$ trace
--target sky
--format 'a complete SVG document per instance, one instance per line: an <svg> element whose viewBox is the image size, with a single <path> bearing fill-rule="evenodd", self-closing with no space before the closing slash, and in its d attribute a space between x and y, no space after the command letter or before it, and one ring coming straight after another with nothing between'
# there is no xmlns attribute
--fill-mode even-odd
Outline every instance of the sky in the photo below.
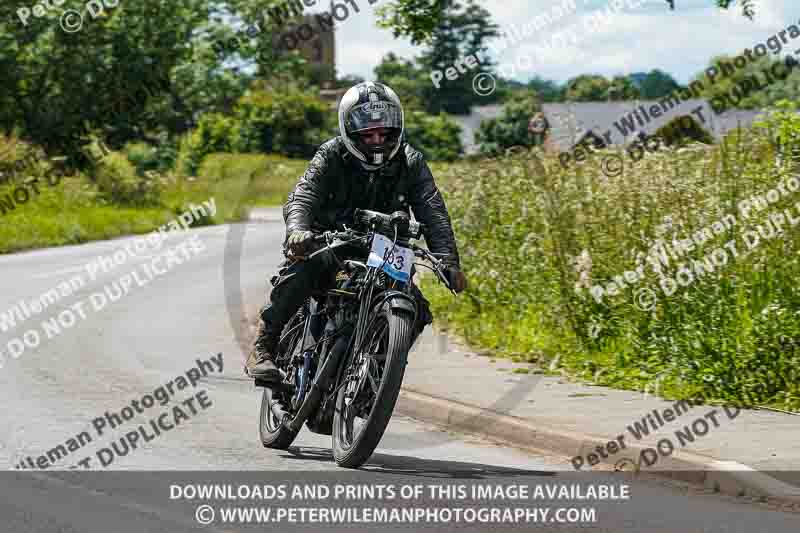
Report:
<svg viewBox="0 0 800 533"><path fill-rule="evenodd" d="M609 0L574 0L576 9L567 8L568 13L545 27L514 43L500 54L500 60L512 62L500 74L525 83L535 75L561 82L581 74L600 74L607 77L658 68L671 74L679 83L685 83L706 67L710 58L723 53L736 55L800 19L800 3L796 0L756 0L756 16L753 22L744 17L738 4L726 11L714 6L715 0L675 0L676 9L672 11L665 0L611 0L612 5L622 4L622 8L602 18L603 13L608 13ZM377 27L375 9L390 0L379 0L372 6L365 0L354 0L361 9L339 24L336 36L337 71L340 76L354 74L369 80L374 76L374 68L385 54L392 51L402 58L412 59L423 50L404 39L395 39L391 32ZM481 0L479 4L489 11L502 34L514 24L518 29L543 14L553 14L553 7L573 0ZM557 39L551 53L537 53L539 41L552 39L559 33L576 38Z"/></svg>

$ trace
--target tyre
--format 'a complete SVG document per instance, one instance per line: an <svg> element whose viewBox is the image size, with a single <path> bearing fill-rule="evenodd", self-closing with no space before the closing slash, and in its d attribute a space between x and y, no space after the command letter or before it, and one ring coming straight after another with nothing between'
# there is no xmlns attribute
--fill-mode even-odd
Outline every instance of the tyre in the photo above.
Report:
<svg viewBox="0 0 800 533"><path fill-rule="evenodd" d="M264 447L268 448L285 450L291 445L299 432L290 430L283 425L282 421L277 419L272 411L271 407L272 401L279 401L283 409L288 411L288 407L291 403L285 392L278 392L273 389L265 387L263 391L259 420L259 433L261 441ZM283 329L283 338L278 347L279 359L281 354L291 353L295 348L302 335L303 316L301 309Z"/></svg>
<svg viewBox="0 0 800 533"><path fill-rule="evenodd" d="M390 309L386 305L376 316L365 336L365 347L360 354L351 354L344 379L351 379L339 389L334 415L332 440L334 457L337 465L347 468L358 468L371 456L381 439L391 417L403 380L412 335L413 315L404 309ZM363 422L357 425L359 419Z"/></svg>
<svg viewBox="0 0 800 533"><path fill-rule="evenodd" d="M264 388L262 398L259 427L260 438L264 447L268 448L284 450L288 449L296 437L298 433L291 431L282 424L282 421L278 420L272 412L270 406L273 400L273 390L269 388Z"/></svg>

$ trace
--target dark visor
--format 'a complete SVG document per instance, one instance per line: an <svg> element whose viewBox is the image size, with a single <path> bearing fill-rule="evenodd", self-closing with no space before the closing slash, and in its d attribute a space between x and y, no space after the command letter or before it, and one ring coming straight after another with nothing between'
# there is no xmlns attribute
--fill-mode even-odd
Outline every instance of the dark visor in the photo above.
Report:
<svg viewBox="0 0 800 533"><path fill-rule="evenodd" d="M346 129L347 133L353 133L374 128L395 128L400 129L402 125L401 116L401 111L399 107L389 102L375 101L377 102L368 102L352 108L347 116Z"/></svg>

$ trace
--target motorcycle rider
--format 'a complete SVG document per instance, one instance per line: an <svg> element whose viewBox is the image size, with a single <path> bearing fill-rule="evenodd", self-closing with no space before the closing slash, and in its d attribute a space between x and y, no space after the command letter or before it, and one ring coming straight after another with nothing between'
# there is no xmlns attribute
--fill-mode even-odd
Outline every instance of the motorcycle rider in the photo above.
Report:
<svg viewBox="0 0 800 533"><path fill-rule="evenodd" d="M262 320L254 347L245 366L245 374L268 383L280 380L280 375L273 359L283 327L315 290L323 291L334 286L337 263L330 253L321 253L308 262L303 257L311 251L314 233L336 229L337 222L349 222L355 208L369 209L387 213L412 209L417 220L426 225L425 238L431 252L444 254L445 274L452 289L459 293L466 288L466 279L460 268L460 261L448 211L423 155L405 141L403 108L395 92L385 84L365 82L352 87L344 94L338 107L339 136L322 144L282 208L287 231L283 249L286 259L271 280L273 287L269 303L260 312ZM413 339L432 321L429 304L417 287L411 287L418 309Z"/></svg>

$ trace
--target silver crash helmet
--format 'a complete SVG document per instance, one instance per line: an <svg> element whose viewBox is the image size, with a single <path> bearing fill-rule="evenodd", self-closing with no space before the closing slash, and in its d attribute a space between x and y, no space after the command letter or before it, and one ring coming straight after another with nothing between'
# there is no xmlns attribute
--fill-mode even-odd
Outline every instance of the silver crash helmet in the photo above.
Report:
<svg viewBox="0 0 800 533"><path fill-rule="evenodd" d="M388 86L373 82L363 82L349 89L341 99L338 110L338 116L340 133L348 151L359 160L363 168L371 171L378 170L389 162L399 150L404 130L404 117L402 105L396 93ZM370 145L363 142L360 134L377 128L384 128L388 131L382 144Z"/></svg>

